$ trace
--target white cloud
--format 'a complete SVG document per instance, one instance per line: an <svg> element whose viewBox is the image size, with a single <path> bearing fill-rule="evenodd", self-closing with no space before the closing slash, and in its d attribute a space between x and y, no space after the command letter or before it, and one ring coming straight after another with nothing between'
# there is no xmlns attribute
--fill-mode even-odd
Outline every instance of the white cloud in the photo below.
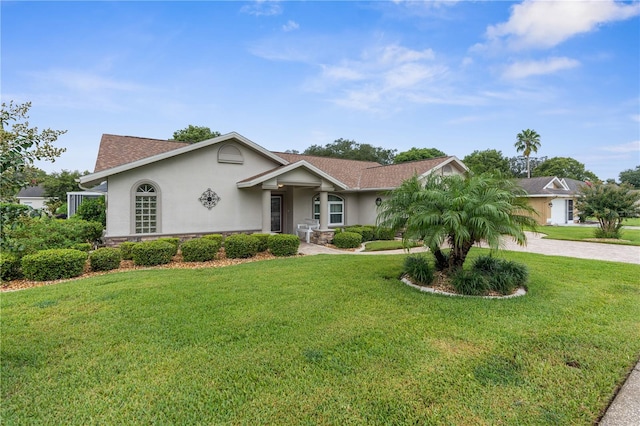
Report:
<svg viewBox="0 0 640 426"><path fill-rule="evenodd" d="M595 30L601 25L611 22L627 19L640 14L640 3L635 2L630 4L609 0L587 1L582 0L544 1L525 0L523 3L513 6L509 20L487 28L486 35L491 43L506 42L507 46L516 50L531 48L551 48L576 35ZM475 49L486 47L485 45L475 45Z"/></svg>
<svg viewBox="0 0 640 426"><path fill-rule="evenodd" d="M122 80L113 79L89 72L81 71L59 69L55 69L44 72L35 72L31 74L42 83L45 83L51 87L63 87L69 90L80 92L115 91L120 91L131 92L143 89L142 85Z"/></svg>
<svg viewBox="0 0 640 426"><path fill-rule="evenodd" d="M288 32L293 31L299 29L299 24L296 22L292 20L289 20L287 23L282 26L283 31Z"/></svg>
<svg viewBox="0 0 640 426"><path fill-rule="evenodd" d="M244 5L240 10L243 14L244 13L256 16L271 16L278 15L282 13L282 8L278 1L264 0L258 0L253 3L248 5Z"/></svg>
<svg viewBox="0 0 640 426"><path fill-rule="evenodd" d="M391 44L366 50L356 60L344 60L337 65L322 65L322 73L307 85L308 89L322 92L329 91L342 94L342 96L334 97L332 101L339 105L356 109L378 111L383 104L388 105L396 101L424 103L433 98L426 93L435 81L442 79L447 74L448 68L441 64L434 63L435 55L431 49L415 50L396 44Z"/></svg>
<svg viewBox="0 0 640 426"><path fill-rule="evenodd" d="M574 68L580 65L579 61L570 58L562 57L553 57L539 61L525 61L513 63L507 67L503 74L503 77L509 79L520 79L535 75L542 75L551 74L563 70Z"/></svg>

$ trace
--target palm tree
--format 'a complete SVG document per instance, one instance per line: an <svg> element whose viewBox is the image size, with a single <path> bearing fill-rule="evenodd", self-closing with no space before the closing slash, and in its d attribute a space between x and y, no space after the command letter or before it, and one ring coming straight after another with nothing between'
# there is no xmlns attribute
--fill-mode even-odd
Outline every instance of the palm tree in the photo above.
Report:
<svg viewBox="0 0 640 426"><path fill-rule="evenodd" d="M486 242L493 251L501 247L505 236L512 237L520 245L526 245L526 236L523 230L525 226L535 227L535 221L531 214L534 210L529 206L523 190L512 180L496 175L487 174L460 176L438 176L433 174L428 176L422 181L416 176L406 181L399 187L388 194L389 198L381 204L378 216L378 225L403 232L403 241L421 240L435 257L437 269L449 274L461 269L471 248L477 243ZM445 243L451 248L448 254L442 250Z"/></svg>
<svg viewBox="0 0 640 426"><path fill-rule="evenodd" d="M527 129L517 134L517 140L515 144L516 149L518 152L522 151L527 160L527 177L530 178L531 177L530 168L530 164L529 159L531 152L537 153L538 149L540 146L540 136L535 130Z"/></svg>

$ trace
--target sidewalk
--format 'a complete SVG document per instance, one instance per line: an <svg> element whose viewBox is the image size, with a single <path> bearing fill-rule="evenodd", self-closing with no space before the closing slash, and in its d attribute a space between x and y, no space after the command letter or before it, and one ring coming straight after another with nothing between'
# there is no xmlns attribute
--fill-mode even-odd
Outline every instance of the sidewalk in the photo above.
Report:
<svg viewBox="0 0 640 426"><path fill-rule="evenodd" d="M559 256L640 264L640 247L610 244L543 239L541 234L527 232L527 244L524 248L512 242L507 242L504 250L528 252L554 256ZM640 359L610 405L599 423L600 426L640 426ZM347 251L301 242L299 252L306 255L329 254L345 254L364 255L387 254L402 254L404 250L397 250L378 252ZM426 251L423 247L411 249L411 253Z"/></svg>

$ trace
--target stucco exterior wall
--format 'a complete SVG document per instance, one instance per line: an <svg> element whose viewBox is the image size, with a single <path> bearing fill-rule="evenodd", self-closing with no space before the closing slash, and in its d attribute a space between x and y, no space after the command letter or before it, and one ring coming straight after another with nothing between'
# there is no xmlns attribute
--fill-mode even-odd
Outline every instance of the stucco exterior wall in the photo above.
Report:
<svg viewBox="0 0 640 426"><path fill-rule="evenodd" d="M106 237L113 237L135 235L134 222L133 201L135 188L141 183L145 182L154 184L158 191L158 205L159 219L158 234L176 234L202 232L250 231L261 229L261 190L252 188L246 189L238 189L236 183L246 178L271 169L277 165L273 161L239 144L234 144L240 151L244 159L243 164L221 163L217 161L218 144L213 146L160 161L119 174L111 176L108 181L109 194L108 199ZM209 210L198 199L209 188L221 198L218 204Z"/></svg>

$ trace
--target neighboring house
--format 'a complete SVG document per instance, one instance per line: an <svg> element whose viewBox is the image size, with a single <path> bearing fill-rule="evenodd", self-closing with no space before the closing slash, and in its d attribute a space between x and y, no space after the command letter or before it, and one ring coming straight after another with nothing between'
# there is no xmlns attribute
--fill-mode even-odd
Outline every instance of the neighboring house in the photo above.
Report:
<svg viewBox="0 0 640 426"><path fill-rule="evenodd" d="M16 197L18 200L19 204L27 205L35 209L41 209L46 207L45 203L49 198L44 196L45 190L41 184L36 186L31 186L24 188L20 190Z"/></svg>
<svg viewBox="0 0 640 426"><path fill-rule="evenodd" d="M534 217L540 225L559 225L570 224L578 222L578 215L575 209L575 202L580 188L585 182L567 178L561 178L553 177L541 177L525 179L518 179L518 183L529 195L530 204L538 214Z"/></svg>
<svg viewBox="0 0 640 426"><path fill-rule="evenodd" d="M95 187L94 187L87 191L81 191L67 192L67 217L71 217L76 214L77 209L84 200L94 198L98 198L106 194L107 187L106 183L104 183Z"/></svg>
<svg viewBox="0 0 640 426"><path fill-rule="evenodd" d="M311 242L325 243L332 238L334 228L359 224L375 224L378 206L387 190L393 189L415 174L422 176L430 173L461 174L468 170L461 161L452 156L384 166L377 163L272 152L235 132L194 144L106 134L102 137L94 173L79 178L82 189L106 182L107 222L105 238L111 245L128 240L141 240L170 235L185 238L211 233L229 234L234 232L295 233L296 225L308 219L318 219L320 227L311 238Z"/></svg>

